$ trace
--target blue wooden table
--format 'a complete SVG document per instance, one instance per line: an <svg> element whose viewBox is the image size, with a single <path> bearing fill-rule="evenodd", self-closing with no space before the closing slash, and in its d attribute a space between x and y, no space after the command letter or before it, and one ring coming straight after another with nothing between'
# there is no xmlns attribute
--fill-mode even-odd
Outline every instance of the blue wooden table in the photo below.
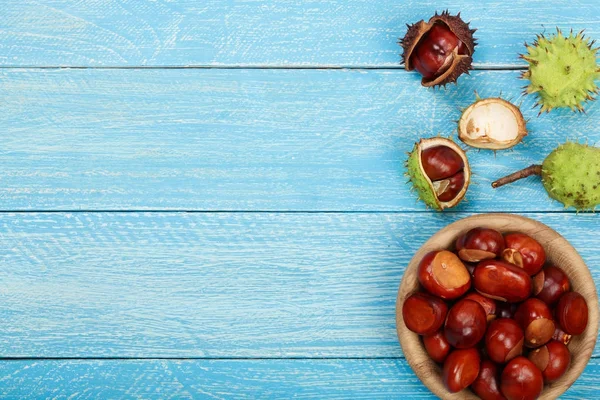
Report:
<svg viewBox="0 0 600 400"><path fill-rule="evenodd" d="M405 25L430 16L435 10L429 2L390 0L101 0L5 0L0 7L0 281L0 398L177 398L289 398L341 399L433 398L407 365L397 341L394 321L396 291L407 262L424 241L440 228L469 214L493 211L519 213L546 223L564 235L580 252L600 284L600 215L575 213L548 199L540 183L533 178L495 191L489 185L494 179L540 160L566 138L600 142L600 104L590 104L585 115L560 110L538 118L532 97L522 97L519 73L525 66L517 56L537 33L574 28L600 40L600 3L596 0L454 0L438 5L462 14L476 29L480 44L475 55L476 70L445 91L421 88L418 75L401 69L397 39L405 33ZM404 182L404 155L420 137L452 134L461 108L473 102L475 89L483 97L501 94L522 105L531 132L522 145L505 152L469 151L474 177L466 202L453 211L440 214L426 210ZM600 353L597 348L585 372L563 398L571 399L600 398Z"/></svg>

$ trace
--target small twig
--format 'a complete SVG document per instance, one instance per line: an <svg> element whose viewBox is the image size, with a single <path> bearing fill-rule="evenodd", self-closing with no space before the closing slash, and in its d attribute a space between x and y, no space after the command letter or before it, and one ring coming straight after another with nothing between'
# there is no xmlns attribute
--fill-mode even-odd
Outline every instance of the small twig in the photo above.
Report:
<svg viewBox="0 0 600 400"><path fill-rule="evenodd" d="M522 170L516 172L500 179L499 179L492 183L492 188L497 188L502 186L516 181L533 175L542 175L542 166L534 164Z"/></svg>

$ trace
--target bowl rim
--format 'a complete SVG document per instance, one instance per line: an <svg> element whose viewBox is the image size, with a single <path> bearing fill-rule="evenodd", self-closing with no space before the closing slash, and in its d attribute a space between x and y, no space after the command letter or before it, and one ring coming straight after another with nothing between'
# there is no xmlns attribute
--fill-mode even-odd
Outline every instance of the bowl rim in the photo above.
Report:
<svg viewBox="0 0 600 400"><path fill-rule="evenodd" d="M577 353L577 358L573 357L568 371L557 381L545 386L539 399L555 399L565 392L577 379L585 369L591 357L597 340L599 315L597 291L590 271L581 257L573 246L555 230L540 222L524 216L505 213L487 213L469 216L458 220L437 231L416 252L409 263L403 275L398 291L396 303L396 326L398 338L407 362L425 386L442 399L454 400L463 399L479 399L476 395L467 389L457 393L450 393L443 384L441 378L441 369L427 354L418 335L407 328L404 323L401 310L404 299L418 289L417 268L422 257L429 251L446 249L451 246L458 235L475 227L488 227L496 229L503 233L510 232L523 232L541 241L548 254L552 254L553 250L549 251L548 246L552 249L561 248L561 264L570 263L577 272L577 280L575 285L570 275L571 287L586 297L589 311L588 325L584 334L574 337L569 346L572 353ZM437 373L430 373L433 369ZM554 258L552 263L557 263Z"/></svg>

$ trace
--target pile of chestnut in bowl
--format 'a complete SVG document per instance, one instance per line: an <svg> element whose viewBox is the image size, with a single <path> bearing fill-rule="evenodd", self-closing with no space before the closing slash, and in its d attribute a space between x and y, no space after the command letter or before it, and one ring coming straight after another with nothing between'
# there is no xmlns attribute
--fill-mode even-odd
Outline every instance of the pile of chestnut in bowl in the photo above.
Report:
<svg viewBox="0 0 600 400"><path fill-rule="evenodd" d="M420 261L417 274L423 291L414 293L405 300L402 306L403 319L408 329L422 336L424 347L431 358L442 365L442 380L447 389L454 393L468 387L483 400L537 399L545 384L558 380L569 368L571 356L568 346L572 336L582 334L587 326L588 306L583 296L570 290L569 278L558 266L546 265L545 249L534 239L522 233L508 233L504 235L494 229L476 228L461 235L456 241L455 249L430 252Z"/></svg>

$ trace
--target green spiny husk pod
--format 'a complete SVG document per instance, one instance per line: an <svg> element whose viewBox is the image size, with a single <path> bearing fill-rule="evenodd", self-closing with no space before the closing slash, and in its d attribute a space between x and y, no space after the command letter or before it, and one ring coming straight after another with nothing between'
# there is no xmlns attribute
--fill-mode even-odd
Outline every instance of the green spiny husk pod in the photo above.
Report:
<svg viewBox="0 0 600 400"><path fill-rule="evenodd" d="M594 210L600 203L600 148L573 142L566 142L555 149L544 161L542 165L534 165L491 183L492 187L496 188L523 178L533 175L540 175L544 186L550 197L562 203L566 208L575 207L577 211L583 211Z"/></svg>
<svg viewBox="0 0 600 400"><path fill-rule="evenodd" d="M593 48L594 42L585 37L582 32L575 34L571 31L570 35L565 37L558 28L557 33L551 36L538 35L532 45L525 44L528 53L520 56L529 63L528 70L522 74L522 78L530 80L530 84L524 88L526 94L537 94L538 99L536 105L540 107L540 113L548 112L555 108L569 108L574 111L583 111L585 102L594 99L599 90L595 82L600 76L596 60L598 48Z"/></svg>

